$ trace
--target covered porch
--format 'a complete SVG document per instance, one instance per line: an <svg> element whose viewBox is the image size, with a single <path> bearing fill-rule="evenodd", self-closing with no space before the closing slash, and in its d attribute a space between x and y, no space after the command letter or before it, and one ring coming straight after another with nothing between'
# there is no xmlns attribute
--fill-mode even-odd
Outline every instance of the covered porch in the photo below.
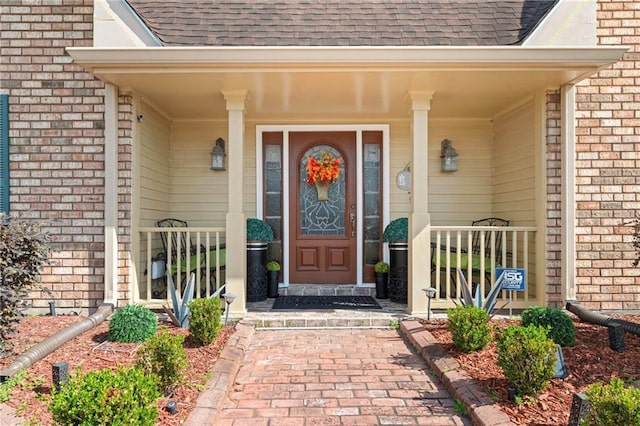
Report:
<svg viewBox="0 0 640 426"><path fill-rule="evenodd" d="M513 47L477 48L163 48L127 49L69 48L72 58L107 83L105 147L106 170L118 170L118 106L124 97L131 100L132 170L131 251L123 254L132 259L129 300L153 303L164 299L154 297L153 259L163 250L161 234L172 232L155 226L163 218L180 218L189 224L172 237L184 232L194 251L172 265L167 252L167 268L181 275L185 261L189 271L194 256L199 287L205 296L222 283L238 297L231 310L239 315L246 311L245 218L268 216L264 131L279 132L283 170L291 159L287 144L292 133L312 131L345 131L354 133L354 219L354 286L371 287L366 271L374 260L389 258L380 236L385 225L395 217L409 217L408 313L425 316L428 304L422 288L433 286L438 290L433 307L447 307L461 293L452 269L465 269L461 259L470 246L471 222L482 217L502 217L511 221L508 228L486 229L485 239L504 238L500 254L491 249L483 251L477 276L495 278L496 257L504 258L508 266L527 268L528 290L516 297L518 305L544 304L547 292L546 235L548 169L546 145L550 120L559 122L550 127L563 130L564 145L570 153L573 146L572 125L560 126L559 121L573 123L572 85L621 56L622 50L605 48L533 48ZM364 227L369 215L365 205L364 146L368 143L363 135L371 131L379 132L379 202L373 229ZM118 177L115 171L105 209L107 221L106 242L106 292L113 292L117 281L118 237L117 231ZM566 277L563 297L571 297L573 281L571 265L572 199L570 190L562 199L566 221L562 232L568 256L561 268ZM440 169L441 140L450 139L459 154L457 173L444 173ZM281 202L280 255L284 265L294 258L286 232L294 233ZM217 138L226 140L226 171L211 171L210 152ZM562 88L562 110L550 114L546 92ZM395 184L395 176L409 165L411 172L411 191L404 191ZM568 153L562 170L570 176L574 168ZM286 197L289 175L282 173L282 197ZM367 251L367 242L377 243L378 251ZM218 257L224 244L224 271ZM473 275L476 268L467 266L466 274ZM483 287L487 279L476 280Z"/></svg>

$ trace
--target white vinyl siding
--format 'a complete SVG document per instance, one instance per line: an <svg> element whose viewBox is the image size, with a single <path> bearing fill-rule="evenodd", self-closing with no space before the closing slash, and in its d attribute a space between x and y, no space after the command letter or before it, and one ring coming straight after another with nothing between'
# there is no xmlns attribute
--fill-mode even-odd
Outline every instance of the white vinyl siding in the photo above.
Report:
<svg viewBox="0 0 640 426"><path fill-rule="evenodd" d="M493 203L495 216L509 219L512 225L521 226L530 226L535 224L535 163L534 140L534 103L532 99L509 113L502 116L495 120L494 127L495 131L494 154L494 190Z"/></svg>
<svg viewBox="0 0 640 426"><path fill-rule="evenodd" d="M211 161L210 153L217 139L221 137L226 141L225 150L228 154L227 122L223 121L207 122L191 122L183 121L172 124L170 157L171 177L171 196L170 209L176 217L186 220L190 226L201 227L225 227L228 204L228 170L214 171L210 169ZM256 207L255 164L255 126L247 126L245 132L244 155L244 210L248 216L254 216ZM228 169L228 158L225 158L225 165Z"/></svg>
<svg viewBox="0 0 640 426"><path fill-rule="evenodd" d="M145 119L139 124L141 141L140 152L140 225L144 227L154 227L158 220L168 217L170 210L170 159L169 155L170 125L169 121L156 111L144 103L141 103L141 113Z"/></svg>
<svg viewBox="0 0 640 426"><path fill-rule="evenodd" d="M429 122L429 161L428 168L429 180L428 197L432 225L470 225L473 220L492 215L492 145L493 129L490 121L481 119L460 120L456 119L436 119ZM410 136L410 122L393 122L390 128L391 145L390 150L390 219L406 216L410 210L411 196L423 196L427 193L424 188L415 188L412 194L400 190L395 183L396 175L409 163L411 155ZM449 139L458 153L458 171L451 173L441 172L440 161L441 143L442 139ZM411 168L420 167L411 163Z"/></svg>

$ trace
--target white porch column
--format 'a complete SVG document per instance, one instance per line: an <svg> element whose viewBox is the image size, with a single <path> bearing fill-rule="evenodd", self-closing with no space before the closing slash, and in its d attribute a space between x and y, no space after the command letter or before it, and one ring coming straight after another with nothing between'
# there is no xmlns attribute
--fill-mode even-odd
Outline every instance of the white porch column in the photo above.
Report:
<svg viewBox="0 0 640 426"><path fill-rule="evenodd" d="M246 221L243 209L243 203L244 145L244 123L245 103L247 96L246 90L222 91L226 102L226 108L228 112L228 141L227 154L228 160L227 164L228 176L228 212L226 216L226 291L234 293L237 297L230 307L230 313L242 314L246 313Z"/></svg>
<svg viewBox="0 0 640 426"><path fill-rule="evenodd" d="M430 215L428 209L428 113L433 92L412 92L408 93L412 104L412 151L411 168L412 176L411 213L409 214L408 245L409 256L408 261L408 311L411 315L420 316L426 316L427 310L427 298L422 288L426 287L430 273L429 256L428 257L430 238L428 227L430 223Z"/></svg>
<svg viewBox="0 0 640 426"><path fill-rule="evenodd" d="M576 172L575 115L575 88L572 84L561 88L561 166L562 184L561 191L562 197L561 206L561 243L562 247L561 268L561 291L563 306L568 301L577 301L576 282L576 238L575 234L576 220L576 206L575 202L576 184Z"/></svg>
<svg viewBox="0 0 640 426"><path fill-rule="evenodd" d="M118 164L118 88L112 84L106 82L105 93L104 168L105 177L104 182L105 187L104 202L104 287L104 303L111 303L117 308L118 282Z"/></svg>

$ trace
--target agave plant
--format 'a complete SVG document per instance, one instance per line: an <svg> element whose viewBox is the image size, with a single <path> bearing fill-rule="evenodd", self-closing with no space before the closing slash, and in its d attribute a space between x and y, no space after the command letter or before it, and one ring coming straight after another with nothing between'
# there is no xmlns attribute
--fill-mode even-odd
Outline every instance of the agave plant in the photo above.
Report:
<svg viewBox="0 0 640 426"><path fill-rule="evenodd" d="M168 283L169 291L171 295L173 310L169 309L167 306L163 306L164 310L171 319L173 324L184 329L189 326L189 304L193 298L194 294L195 277L195 273L191 273L189 279L182 295L177 291L173 282L171 275L168 275ZM226 286L226 284L224 284L209 297L211 298L218 297Z"/></svg>
<svg viewBox="0 0 640 426"><path fill-rule="evenodd" d="M489 315L493 315L497 300L502 287L502 283L504 276L501 274L497 279L493 285L484 301L482 299L481 289L479 285L475 288L475 295L472 295L472 291L467 282L463 273L459 269L457 270L461 286L462 293L462 297L460 300L461 306L474 306L486 310Z"/></svg>

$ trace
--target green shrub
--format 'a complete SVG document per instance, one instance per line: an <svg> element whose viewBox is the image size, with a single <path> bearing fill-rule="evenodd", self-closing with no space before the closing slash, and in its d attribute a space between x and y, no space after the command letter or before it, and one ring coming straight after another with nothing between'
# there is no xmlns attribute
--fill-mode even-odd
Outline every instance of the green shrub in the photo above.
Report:
<svg viewBox="0 0 640 426"><path fill-rule="evenodd" d="M586 426L610 426L633 425L640 425L640 389L633 387L625 387L624 382L618 378L612 378L609 385L604 385L601 383L595 383L588 386L585 393L590 404L590 407L582 424Z"/></svg>
<svg viewBox="0 0 640 426"><path fill-rule="evenodd" d="M389 242L408 241L408 218L404 217L403 218L399 218L392 221L385 227L383 234L383 242Z"/></svg>
<svg viewBox="0 0 640 426"><path fill-rule="evenodd" d="M41 231L37 224L16 221L0 212L0 355L11 350L8 339L15 331L14 325L26 304L30 291L36 288L40 288L44 291L50 292L39 284L38 280L41 269L48 261L50 236Z"/></svg>
<svg viewBox="0 0 640 426"><path fill-rule="evenodd" d="M135 304L126 306L117 310L110 319L108 336L109 340L115 342L142 342L155 334L157 329L157 317L149 308Z"/></svg>
<svg viewBox="0 0 640 426"><path fill-rule="evenodd" d="M489 315L484 309L472 306L460 306L446 310L449 322L448 329L452 334L453 342L456 348L464 352L471 352L484 349L491 339L491 328L489 324Z"/></svg>
<svg viewBox="0 0 640 426"><path fill-rule="evenodd" d="M91 372L84 375L78 374L74 377L57 392L53 389L49 410L57 424L68 425L152 425L156 423L158 415L156 401L160 396L153 376L146 376L140 369L128 367L114 371L109 369Z"/></svg>
<svg viewBox="0 0 640 426"><path fill-rule="evenodd" d="M565 312L557 308L533 306L524 310L522 314L522 326L533 325L549 328L548 337L552 339L557 344L561 346L573 346L575 342L575 326L570 316Z"/></svg>
<svg viewBox="0 0 640 426"><path fill-rule="evenodd" d="M377 273L388 273L390 268L389 264L383 261L378 261L374 266L374 272Z"/></svg>
<svg viewBox="0 0 640 426"><path fill-rule="evenodd" d="M189 305L191 313L189 325L189 332L194 338L197 344L202 345L209 345L214 341L219 332L222 327L221 317L222 309L221 311L220 298L202 298L191 301Z"/></svg>
<svg viewBox="0 0 640 426"><path fill-rule="evenodd" d="M273 229L264 221L260 219L254 218L248 218L246 221L246 236L247 240L253 240L269 242L273 241L274 236L273 233Z"/></svg>
<svg viewBox="0 0 640 426"><path fill-rule="evenodd" d="M150 338L137 352L136 366L141 369L144 373L155 376L160 389L166 396L174 390L176 386L182 382L184 371L187 366L187 355L183 346L184 335L172 335L166 329L162 329L158 334Z"/></svg>
<svg viewBox="0 0 640 426"><path fill-rule="evenodd" d="M281 266L279 262L277 261L269 261L266 266L267 270L270 271L279 271L281 270Z"/></svg>
<svg viewBox="0 0 640 426"><path fill-rule="evenodd" d="M497 363L503 370L504 374L510 383L515 387L517 396L535 396L548 385L555 372L556 350L556 344L547 337L547 329L532 325L525 327L511 325L498 332L496 338L498 359Z"/></svg>

